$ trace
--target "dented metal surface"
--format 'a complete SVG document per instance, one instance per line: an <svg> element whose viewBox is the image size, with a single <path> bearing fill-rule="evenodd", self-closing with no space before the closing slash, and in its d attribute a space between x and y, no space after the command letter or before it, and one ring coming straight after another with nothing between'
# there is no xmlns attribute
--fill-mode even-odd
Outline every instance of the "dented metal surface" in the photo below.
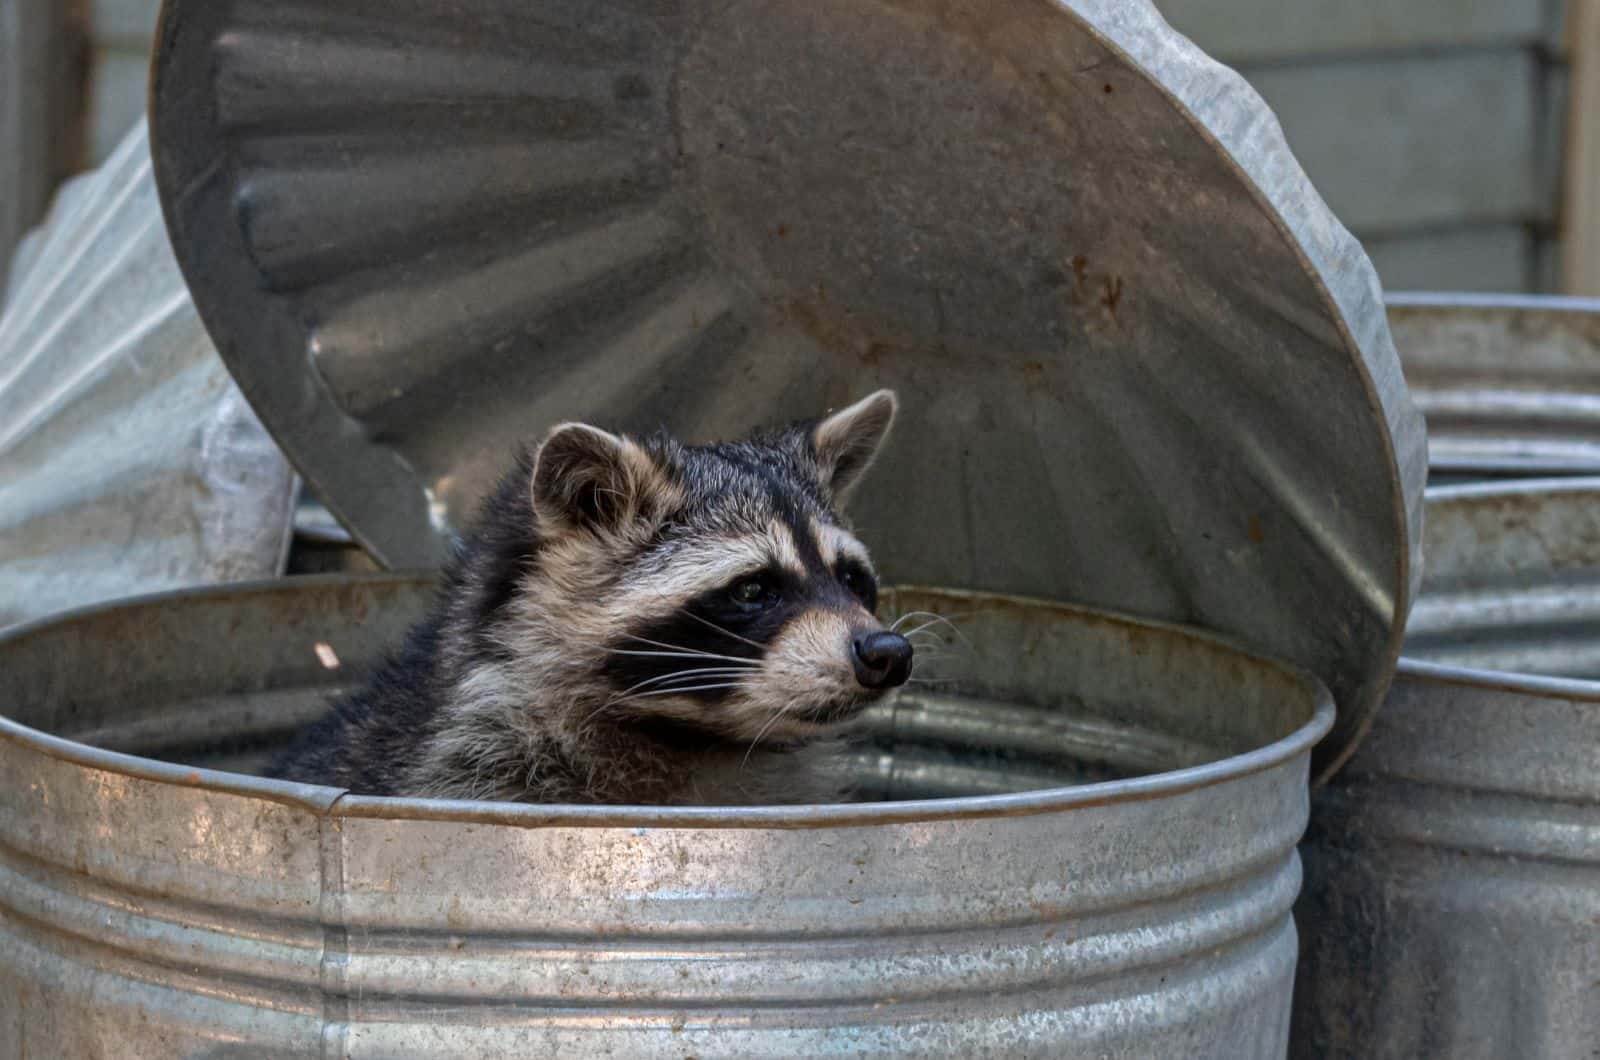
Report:
<svg viewBox="0 0 1600 1060"><path fill-rule="evenodd" d="M1430 466L1439 471L1461 474L1600 474L1600 299L1567 297L1409 294L1389 296L1389 322L1413 397L1428 422Z"/></svg>
<svg viewBox="0 0 1600 1060"><path fill-rule="evenodd" d="M167 0L152 96L158 177L170 226L198 305L242 386L316 491L383 563L432 564L515 445L573 416L704 439L823 410L881 385L901 391L902 423L856 513L891 578L1066 599L1213 629L1318 673L1342 708L1335 734L1317 750L1318 775L1331 771L1359 738L1390 677L1414 584L1426 441L1390 342L1376 279L1363 252L1311 189L1258 95L1167 27L1145 0L1000 0L977 7L947 0L629 0L608 4L495 0L441 9L434 0L349 1Z"/></svg>
<svg viewBox="0 0 1600 1060"><path fill-rule="evenodd" d="M233 383L196 314L171 250L158 205L144 125L140 122L102 168L63 187L46 221L18 250L0 320L0 627L111 598L189 586L258 579L282 572L296 484L290 465Z"/></svg>
<svg viewBox="0 0 1600 1060"><path fill-rule="evenodd" d="M1600 489L1600 478L1478 485L1430 491L1427 515L1427 575L1395 683L1367 739L1341 773L1318 792L1305 842L1306 890L1296 909L1303 941L1296 996L1294 1055L1309 1060L1500 1060L1564 1060L1590 1056L1600 1039Z"/></svg>
<svg viewBox="0 0 1600 1060"><path fill-rule="evenodd" d="M1332 723L1332 703L1313 679L1202 636L1057 605L906 589L890 605L959 613L973 653L957 686L880 716L863 749L916 790L919 764L935 751L1013 787L1090 767L1135 773L1164 760L1190 768L1075 787L987 797L773 809L546 807L372 799L210 770L254 761L394 638L428 598L427 582L391 577L316 580L154 598L25 628L0 643L0 785L8 809L0 829L0 1055L49 1058L355 1057L935 1055L1280 1058L1286 1041L1296 942L1289 911L1301 877L1294 847L1306 817L1309 747ZM987 735L959 705L960 695L1008 705ZM1042 739L1019 748L1019 711L1038 714ZM172 765L91 747L62 736L168 757Z"/></svg>

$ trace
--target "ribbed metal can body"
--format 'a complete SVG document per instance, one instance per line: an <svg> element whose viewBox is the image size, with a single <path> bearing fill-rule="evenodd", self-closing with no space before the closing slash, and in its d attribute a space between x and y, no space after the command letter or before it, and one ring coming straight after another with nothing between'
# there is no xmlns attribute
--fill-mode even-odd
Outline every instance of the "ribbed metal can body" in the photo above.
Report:
<svg viewBox="0 0 1600 1060"><path fill-rule="evenodd" d="M1456 487L1429 495L1427 579L1408 632L1407 653L1372 731L1345 769L1317 794L1303 846L1308 884L1296 910L1303 934L1292 1054L1298 1057L1566 1060L1593 1056L1600 1040L1600 683L1594 662L1600 619L1600 481L1590 479Z"/></svg>
<svg viewBox="0 0 1600 1060"><path fill-rule="evenodd" d="M1332 722L1327 693L1301 673L1185 631L1057 606L985 598L988 615L966 626L980 654L1001 641L1017 647L1012 671L982 682L982 694L1057 716L1087 703L1101 721L1056 726L1081 759L1095 732L1110 763L1129 742L1182 757L1208 747L1221 757L1157 774L1008 794L792 808L561 807L380 799L215 770L244 766L396 635L427 598L424 582L387 577L177 594L26 628L0 643L0 782L9 811L0 825L0 1054L33 1057L350 1057L935 1055L1266 1058L1285 1052L1297 941L1290 913L1301 880L1295 845L1306 820L1309 747ZM870 759L879 776L926 776L927 733L964 730L934 699L881 716ZM1017 757L998 726L970 769L992 776ZM911 590L901 604L970 605L975 598ZM1139 742L1168 716L1195 719L1187 728Z"/></svg>

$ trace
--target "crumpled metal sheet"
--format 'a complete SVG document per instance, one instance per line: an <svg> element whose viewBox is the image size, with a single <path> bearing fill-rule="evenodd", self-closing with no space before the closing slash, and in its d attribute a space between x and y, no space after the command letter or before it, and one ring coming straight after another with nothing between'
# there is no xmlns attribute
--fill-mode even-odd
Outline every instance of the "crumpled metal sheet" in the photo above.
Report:
<svg viewBox="0 0 1600 1060"><path fill-rule="evenodd" d="M1410 294L1389 296L1389 322L1414 398L1428 422L1431 467L1453 474L1600 474L1600 298Z"/></svg>
<svg viewBox="0 0 1600 1060"><path fill-rule="evenodd" d="M63 188L46 222L18 249L0 322L0 626L116 597L167 589L272 576L281 572L290 533L296 481L289 464L232 381L199 320L170 249L156 196L145 128L141 121L102 168Z"/></svg>
<svg viewBox="0 0 1600 1060"><path fill-rule="evenodd" d="M152 97L158 180L176 246L202 315L240 384L318 494L383 563L432 564L515 445L567 417L710 438L826 409L883 384L902 392L903 422L855 513L890 578L1074 600L1212 629L1313 670L1333 688L1342 717L1316 758L1324 775L1355 745L1390 678L1415 579L1426 442L1389 339L1376 278L1363 252L1313 191L1258 95L1167 27L1149 2L1005 0L976 5L936 0L623 0L605 5L495 0L441 9L433 0L167 2Z"/></svg>
<svg viewBox="0 0 1600 1060"><path fill-rule="evenodd" d="M1600 478L1473 485L1430 491L1427 514L1428 572L1392 689L1368 737L1342 772L1316 794L1304 844L1305 889L1296 910L1302 941L1292 1055L1310 1060L1557 1060L1590 1056L1600 1038L1600 680Z"/></svg>
<svg viewBox="0 0 1600 1060"><path fill-rule="evenodd" d="M325 709L322 697L369 667L429 602L428 579L293 579L137 601L27 628L0 643L0 892L0 1014L27 1008L27 1019L0 1019L0 1056L495 1060L510 1057L1047 1057L1053 1060L1282 1060L1297 944L1289 913L1301 875L1294 845L1305 823L1309 748L1332 722L1332 701L1308 675L1188 632L1060 606L922 590L896 593L889 607L982 615L968 626L974 665L962 687L1041 719L1015 729L1005 712L886 709L879 738L893 795L956 779L916 753L930 741L1011 787L1029 783L1067 724L1087 724L1064 747L1100 758L1119 738L1145 731L1182 739L1120 746L1185 759L1196 743L1239 753L1176 772L1046 791L933 801L799 807L544 806L375 798L215 771L272 748L293 722ZM1018 752L1017 737L1031 727L1043 738Z"/></svg>

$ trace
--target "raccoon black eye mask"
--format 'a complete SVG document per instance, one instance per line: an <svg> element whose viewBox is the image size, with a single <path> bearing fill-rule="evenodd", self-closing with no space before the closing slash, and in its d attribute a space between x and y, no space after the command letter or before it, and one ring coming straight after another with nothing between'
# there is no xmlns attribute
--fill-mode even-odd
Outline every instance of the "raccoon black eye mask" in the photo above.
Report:
<svg viewBox="0 0 1600 1060"><path fill-rule="evenodd" d="M435 608L364 688L344 697L280 760L277 775L369 794L604 804L745 804L832 801L841 795L818 766L817 748L862 710L910 678L912 644L874 618L878 583L869 555L840 514L876 456L896 416L896 398L885 389L822 419L711 445L686 445L664 434L640 441L577 422L557 426L502 479L447 572Z"/></svg>

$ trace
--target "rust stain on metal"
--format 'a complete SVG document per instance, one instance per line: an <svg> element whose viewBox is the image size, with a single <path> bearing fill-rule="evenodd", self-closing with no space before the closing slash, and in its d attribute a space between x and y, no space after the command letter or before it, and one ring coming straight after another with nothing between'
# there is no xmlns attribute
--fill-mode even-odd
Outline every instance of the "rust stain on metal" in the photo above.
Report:
<svg viewBox="0 0 1600 1060"><path fill-rule="evenodd" d="M1069 259L1074 279L1073 300L1080 304L1087 298L1088 280L1087 267L1089 262L1084 255L1076 255Z"/></svg>
<svg viewBox="0 0 1600 1060"><path fill-rule="evenodd" d="M890 337L885 328L865 319L861 315L825 302L819 293L818 300L790 299L783 303L781 310L782 317L790 322L824 349L853 353L860 363L870 368L880 367L885 357L908 349L907 344Z"/></svg>
<svg viewBox="0 0 1600 1060"><path fill-rule="evenodd" d="M1117 315L1117 310L1123 295L1124 282L1122 277L1108 274L1102 281L1103 288L1100 301L1114 320Z"/></svg>
<svg viewBox="0 0 1600 1060"><path fill-rule="evenodd" d="M1078 308L1100 307L1112 321L1116 321L1125 286L1123 277L1110 271L1100 272L1091 271L1088 258L1080 253L1070 258L1072 277L1071 288L1064 294L1068 305Z"/></svg>

